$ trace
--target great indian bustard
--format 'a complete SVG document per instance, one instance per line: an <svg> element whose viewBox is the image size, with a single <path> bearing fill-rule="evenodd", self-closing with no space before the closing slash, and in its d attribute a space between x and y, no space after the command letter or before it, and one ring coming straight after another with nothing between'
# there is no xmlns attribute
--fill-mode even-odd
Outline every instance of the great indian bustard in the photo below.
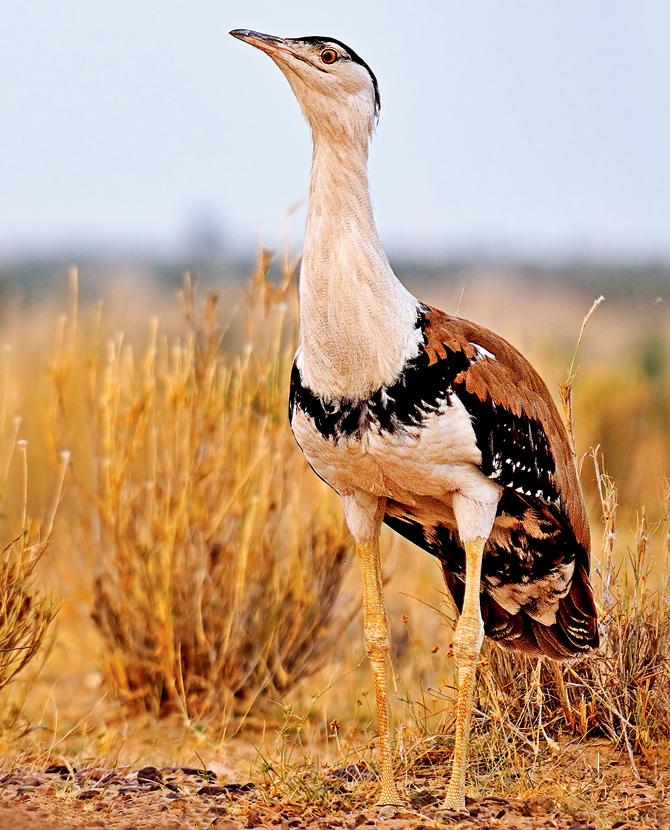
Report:
<svg viewBox="0 0 670 830"><path fill-rule="evenodd" d="M313 139L313 157L300 285L300 345L291 375L290 422L298 443L314 471L341 495L346 519L356 543L362 571L365 644L375 681L380 747L381 805L402 804L393 776L387 688L389 626L382 594L379 535L382 522L441 560L447 585L460 611L453 644L459 677L453 764L444 807L465 812L465 776L469 727L478 657L485 633L503 647L562 660L582 654L598 645L597 617L589 580L589 530L575 465L563 422L543 381L525 358L502 338L482 327L421 303L399 282L388 263L375 226L367 179L368 147L381 104L374 72L352 49L335 39L315 36L285 39L247 30L234 30L230 34L266 52L284 73L310 125Z"/></svg>

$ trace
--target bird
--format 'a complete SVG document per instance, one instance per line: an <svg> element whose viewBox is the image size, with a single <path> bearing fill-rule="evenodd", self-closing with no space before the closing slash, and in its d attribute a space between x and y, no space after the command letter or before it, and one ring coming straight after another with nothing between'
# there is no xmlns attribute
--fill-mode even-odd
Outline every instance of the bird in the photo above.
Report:
<svg viewBox="0 0 670 830"><path fill-rule="evenodd" d="M443 808L467 814L465 791L468 743L479 655L485 634L502 648L561 661L589 654L599 645L598 619L590 579L590 533L573 450L564 424L546 385L529 361L506 340L484 327L444 312L416 298L397 278L385 253L375 224L367 172L369 147L380 113L379 83L371 68L354 50L336 38L316 36L285 38L238 28L229 34L267 54L284 74L311 129L313 151L299 289L301 337L290 377L289 418L296 441L314 472L339 494L361 568L365 646L374 681L379 741L380 808L406 804L394 779L388 688L390 629L383 594L379 536L383 523L439 560L448 588L459 611L452 648L458 676L453 757Z"/></svg>

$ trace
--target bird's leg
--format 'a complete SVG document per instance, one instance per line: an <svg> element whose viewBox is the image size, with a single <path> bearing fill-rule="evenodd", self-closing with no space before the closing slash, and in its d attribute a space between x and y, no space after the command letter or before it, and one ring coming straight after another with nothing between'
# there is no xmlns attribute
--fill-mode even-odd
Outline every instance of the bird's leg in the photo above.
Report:
<svg viewBox="0 0 670 830"><path fill-rule="evenodd" d="M360 561L363 586L364 633L366 649L374 677L380 747L380 767L381 789L378 805L401 805L403 802L399 795L394 781L392 757L387 681L387 664L389 660L390 634L390 627L384 604L382 589L382 580L378 533L369 539L357 542L357 550Z"/></svg>
<svg viewBox="0 0 670 830"><path fill-rule="evenodd" d="M480 602L480 588L482 563L485 539L479 538L465 543L466 559L466 569L465 592L462 610L457 625L454 638L454 656L458 671L458 694L456 710L455 743L451 777L444 804L444 808L467 813L465 805L465 778L470 722L474 699L477 663L484 636L484 628L481 615Z"/></svg>

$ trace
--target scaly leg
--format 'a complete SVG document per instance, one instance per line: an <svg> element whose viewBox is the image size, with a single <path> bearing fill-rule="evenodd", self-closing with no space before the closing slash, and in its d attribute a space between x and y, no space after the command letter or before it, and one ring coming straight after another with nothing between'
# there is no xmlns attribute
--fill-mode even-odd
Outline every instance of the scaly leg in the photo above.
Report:
<svg viewBox="0 0 670 830"><path fill-rule="evenodd" d="M479 654L484 637L484 631L480 606L480 588L482 563L485 540L480 538L465 543L466 555L466 571L465 592L462 610L455 632L454 643L454 656L458 671L458 694L456 711L455 744L451 777L444 804L444 808L467 813L465 803L465 778L470 722L474 699L477 663Z"/></svg>
<svg viewBox="0 0 670 830"><path fill-rule="evenodd" d="M363 587L364 631L365 643L374 678L380 747L381 792L377 804L382 805L399 805L403 804L396 787L393 772L387 682L387 663L389 659L390 630L383 599L381 566L378 535L369 540L357 543L357 551L360 559Z"/></svg>

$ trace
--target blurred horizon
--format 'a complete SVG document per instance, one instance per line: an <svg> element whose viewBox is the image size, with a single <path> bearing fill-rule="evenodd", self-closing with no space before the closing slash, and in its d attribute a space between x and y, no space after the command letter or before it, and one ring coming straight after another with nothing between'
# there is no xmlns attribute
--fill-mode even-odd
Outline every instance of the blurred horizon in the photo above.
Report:
<svg viewBox="0 0 670 830"><path fill-rule="evenodd" d="M112 8L71 0L55 5L38 0L28 6L12 5L5 12L0 40L0 103L4 117L0 171L0 267L32 262L249 262L260 247L300 249L310 158L310 135L282 73L265 56L227 36L230 28L241 25L290 36L315 32L339 37L359 51L378 74L382 96L381 120L371 151L371 185L380 233L391 259L419 266L458 262L663 266L670 263L670 111L667 105L667 33L670 29L670 7L656 0L634 4L595 0L586 7L576 0L539 6L527 0L496 6L480 0L407 8L404 4L345 0L332 9L297 0L288 7L257 0L237 9L206 0L194 8L119 0Z"/></svg>

